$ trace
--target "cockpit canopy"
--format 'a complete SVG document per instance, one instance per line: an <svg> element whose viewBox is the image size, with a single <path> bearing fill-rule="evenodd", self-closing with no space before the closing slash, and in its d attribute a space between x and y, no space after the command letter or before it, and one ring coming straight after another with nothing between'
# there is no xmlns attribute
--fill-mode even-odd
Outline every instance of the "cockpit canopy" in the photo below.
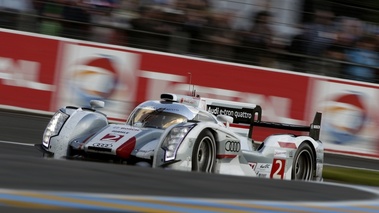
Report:
<svg viewBox="0 0 379 213"><path fill-rule="evenodd" d="M178 114L170 112L165 112L164 110L160 109L142 108L138 108L133 114L131 118L128 122L129 125L139 125L142 127L151 127L156 128L165 129L170 126L179 123L185 122L188 120L185 116Z"/></svg>
<svg viewBox="0 0 379 213"><path fill-rule="evenodd" d="M146 102L140 105L133 111L128 120L127 124L134 126L147 127L165 129L172 125L188 121L188 120L217 122L214 116L204 111L202 111L193 107L187 106L181 104L169 102L164 102L149 101L151 102Z"/></svg>

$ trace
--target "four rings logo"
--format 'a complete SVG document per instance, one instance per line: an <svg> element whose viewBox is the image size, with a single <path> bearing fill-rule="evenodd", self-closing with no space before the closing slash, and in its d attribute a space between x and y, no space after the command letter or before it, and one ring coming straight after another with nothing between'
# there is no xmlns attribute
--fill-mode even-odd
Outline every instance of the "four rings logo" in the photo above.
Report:
<svg viewBox="0 0 379 213"><path fill-rule="evenodd" d="M99 143L95 143L91 146L97 147L106 148L111 148L114 146L111 144Z"/></svg>
<svg viewBox="0 0 379 213"><path fill-rule="evenodd" d="M225 144L225 149L226 151L235 152L239 152L240 150L240 142L236 141L227 141Z"/></svg>

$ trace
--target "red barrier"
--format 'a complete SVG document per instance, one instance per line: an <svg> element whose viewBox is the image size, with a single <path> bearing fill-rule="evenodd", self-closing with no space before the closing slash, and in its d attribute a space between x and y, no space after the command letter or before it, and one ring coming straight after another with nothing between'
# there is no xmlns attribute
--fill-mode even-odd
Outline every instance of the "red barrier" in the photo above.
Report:
<svg viewBox="0 0 379 213"><path fill-rule="evenodd" d="M181 94L187 94L195 89L197 94L205 97L259 104L263 109L263 120L306 125L311 121L316 111L323 112L321 137L326 149L342 153L379 157L378 114L376 108L379 103L379 87L375 85L279 70L228 63L129 48L21 33L16 31L2 30L0 34L3 44L0 54L0 105L4 105L51 112L64 105L87 105L90 99L102 99L106 101L105 113L111 118L124 121L136 104L149 99L157 99L162 92L169 92ZM271 132L263 132L254 139L262 140L264 135Z"/></svg>
<svg viewBox="0 0 379 213"><path fill-rule="evenodd" d="M50 104L52 99L52 95L55 87L54 83L54 79L56 68L57 56L57 52L59 41L51 39L19 34L15 34L4 32L0 32L0 36L2 45L0 49L0 104L21 107L29 109L46 110L50 110Z"/></svg>

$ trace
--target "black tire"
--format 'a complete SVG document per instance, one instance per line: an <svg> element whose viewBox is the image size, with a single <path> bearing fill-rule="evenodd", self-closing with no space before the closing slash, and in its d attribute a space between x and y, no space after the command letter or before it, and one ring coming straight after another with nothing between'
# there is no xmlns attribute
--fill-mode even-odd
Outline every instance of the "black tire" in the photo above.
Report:
<svg viewBox="0 0 379 213"><path fill-rule="evenodd" d="M212 172L214 171L214 167L216 156L216 147L215 140L213 136L209 130L205 130L200 133L200 134L196 140L195 144L194 145L192 153L192 171L205 172Z"/></svg>
<svg viewBox="0 0 379 213"><path fill-rule="evenodd" d="M310 145L306 143L302 143L299 147L294 157L292 168L292 180L302 180L306 181L314 179L313 178L313 174L315 170L315 164L314 159L315 161L314 153Z"/></svg>

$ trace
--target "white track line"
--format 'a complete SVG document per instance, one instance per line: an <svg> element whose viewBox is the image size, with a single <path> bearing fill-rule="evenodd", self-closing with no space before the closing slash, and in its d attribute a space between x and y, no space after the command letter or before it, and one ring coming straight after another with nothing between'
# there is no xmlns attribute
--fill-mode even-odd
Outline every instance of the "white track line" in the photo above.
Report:
<svg viewBox="0 0 379 213"><path fill-rule="evenodd" d="M36 146L34 144L22 143L19 142L5 141L0 140L0 143L11 144L16 145L31 146Z"/></svg>

